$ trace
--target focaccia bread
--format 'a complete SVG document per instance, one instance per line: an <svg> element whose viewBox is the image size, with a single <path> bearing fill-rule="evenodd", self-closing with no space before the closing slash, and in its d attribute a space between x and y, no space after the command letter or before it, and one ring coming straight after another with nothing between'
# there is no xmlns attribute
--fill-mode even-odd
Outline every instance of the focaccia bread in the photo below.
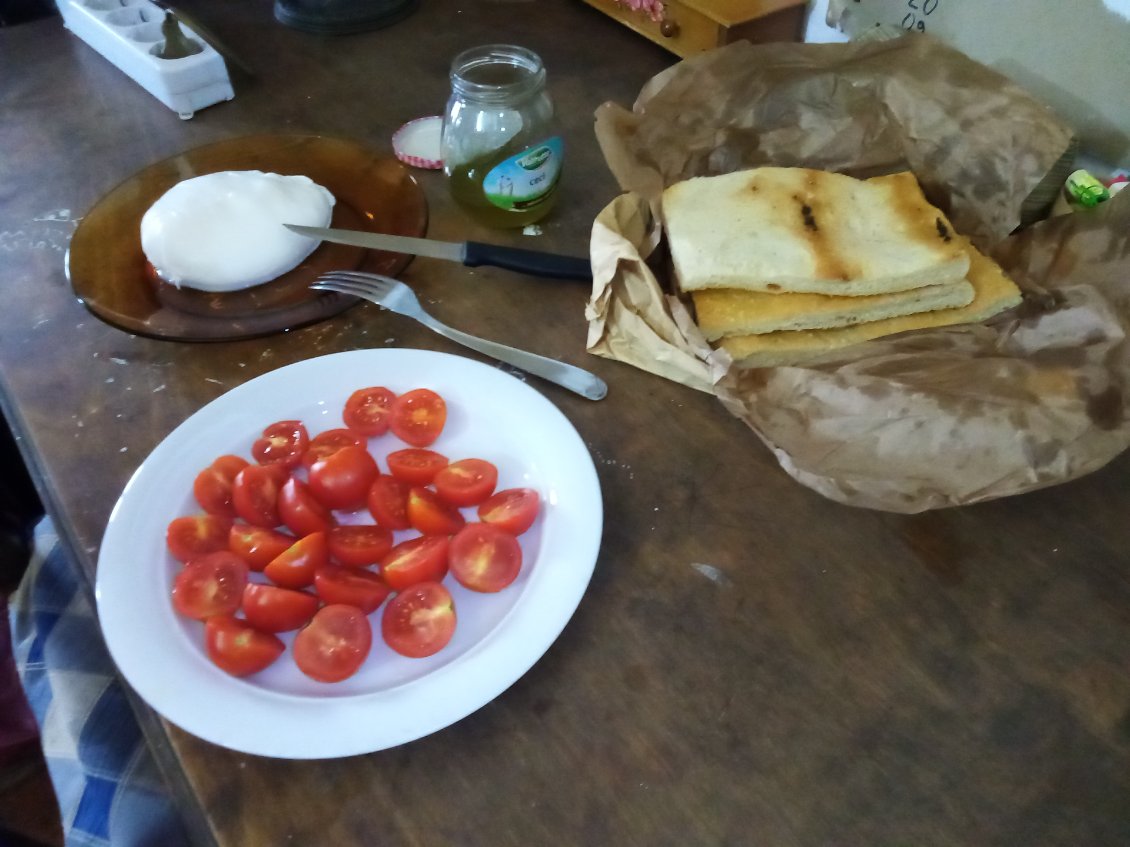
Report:
<svg viewBox="0 0 1130 847"><path fill-rule="evenodd" d="M694 178L669 186L663 193L662 206L666 235L678 285L684 293L713 288L733 288L772 293L791 292L851 296L871 295L960 282L970 268L967 254L940 211L928 203L912 173L876 180L859 180L836 173L799 168L764 167L719 176Z"/></svg>

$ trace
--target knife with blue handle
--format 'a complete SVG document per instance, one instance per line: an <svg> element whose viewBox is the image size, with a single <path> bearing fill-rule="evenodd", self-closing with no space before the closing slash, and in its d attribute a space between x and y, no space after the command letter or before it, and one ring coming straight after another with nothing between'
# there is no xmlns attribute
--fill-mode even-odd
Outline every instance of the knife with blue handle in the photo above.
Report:
<svg viewBox="0 0 1130 847"><path fill-rule="evenodd" d="M462 242L448 242L422 238L338 229L285 224L289 230L308 237L347 245L458 262L469 267L488 265L536 276L583 280L592 280L590 259L472 241Z"/></svg>

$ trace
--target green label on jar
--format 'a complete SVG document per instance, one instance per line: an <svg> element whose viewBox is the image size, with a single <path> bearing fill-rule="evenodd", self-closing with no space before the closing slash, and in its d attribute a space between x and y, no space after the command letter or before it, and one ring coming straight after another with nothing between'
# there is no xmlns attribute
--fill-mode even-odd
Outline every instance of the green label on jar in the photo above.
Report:
<svg viewBox="0 0 1130 847"><path fill-rule="evenodd" d="M488 172L483 181L483 190L486 197L493 205L509 210L525 210L536 206L548 198L556 187L561 172L563 145L560 137L552 137L502 161Z"/></svg>

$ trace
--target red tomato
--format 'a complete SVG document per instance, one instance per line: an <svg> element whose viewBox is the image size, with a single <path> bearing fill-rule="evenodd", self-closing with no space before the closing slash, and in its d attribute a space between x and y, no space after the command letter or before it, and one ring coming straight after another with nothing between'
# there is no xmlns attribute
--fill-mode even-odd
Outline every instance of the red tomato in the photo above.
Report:
<svg viewBox="0 0 1130 847"><path fill-rule="evenodd" d="M283 523L297 536L301 537L316 532L328 532L335 524L334 518L328 509L315 497L306 484L295 478L290 478L282 487L279 493L278 504L279 515Z"/></svg>
<svg viewBox="0 0 1130 847"><path fill-rule="evenodd" d="M429 485L439 471L448 465L448 458L434 451L422 448L407 448L389 453L386 458L390 473L398 479L410 485Z"/></svg>
<svg viewBox="0 0 1130 847"><path fill-rule="evenodd" d="M365 505L366 498L374 480L380 475L376 462L365 447L347 446L315 462L310 468L308 486L311 492L322 504L331 509L352 510Z"/></svg>
<svg viewBox="0 0 1130 847"><path fill-rule="evenodd" d="M328 545L331 558L348 567L359 568L378 563L391 549L393 542L391 531L379 525L360 525L336 526L328 532Z"/></svg>
<svg viewBox="0 0 1130 847"><path fill-rule="evenodd" d="M383 475L375 480L366 499L368 509L378 524L390 530L403 530L411 528L407 513L408 486L391 476Z"/></svg>
<svg viewBox="0 0 1130 847"><path fill-rule="evenodd" d="M176 576L172 592L172 599L175 610L184 616L200 620L216 615L232 615L240 608L243 592L248 580L248 567L240 558L225 550L211 553L192 559Z"/></svg>
<svg viewBox="0 0 1130 847"><path fill-rule="evenodd" d="M419 487L414 487L409 490L407 501L407 515L411 526L426 535L452 535L463 527L465 520L458 509L440 500L437 494L430 489Z"/></svg>
<svg viewBox="0 0 1130 847"><path fill-rule="evenodd" d="M203 555L227 549L227 538L232 523L230 519L210 514L177 517L169 523L166 533L167 546L174 557L184 562Z"/></svg>
<svg viewBox="0 0 1130 847"><path fill-rule="evenodd" d="M229 536L228 548L246 562L252 571L262 571L269 562L288 549L297 539L290 535L274 530L247 524L233 524Z"/></svg>
<svg viewBox="0 0 1130 847"><path fill-rule="evenodd" d="M364 438L348 429L338 428L324 431L313 437L302 459L302 464L308 468L317 460L328 456L340 449L347 446L365 447L366 443Z"/></svg>
<svg viewBox="0 0 1130 847"><path fill-rule="evenodd" d="M449 559L451 573L460 584L474 591L490 593L497 592L510 585L518 576L522 563L522 553L520 545L514 536L490 524L482 523L470 523L451 539Z"/></svg>
<svg viewBox="0 0 1130 847"><path fill-rule="evenodd" d="M315 577L315 590L320 598L327 604L342 604L355 607L368 614L376 610L390 593L391 589L373 572L330 565L319 570Z"/></svg>
<svg viewBox="0 0 1130 847"><path fill-rule="evenodd" d="M261 583L249 583L244 589L242 607L246 621L259 631L274 633L295 630L306 624L313 617L320 605L318 597L303 591L294 590Z"/></svg>
<svg viewBox="0 0 1130 847"><path fill-rule="evenodd" d="M383 614L381 625L383 638L390 648L402 655L412 658L421 658L433 655L449 643L456 625L456 616L453 600L446 588L437 582L424 582L412 586L397 594L388 604Z"/></svg>
<svg viewBox="0 0 1130 847"><path fill-rule="evenodd" d="M514 488L497 492L478 507L478 515L481 521L491 524L514 535L520 535L530 528L537 516L541 500L535 490L527 488Z"/></svg>
<svg viewBox="0 0 1130 847"><path fill-rule="evenodd" d="M430 389L423 388L412 390L396 398L390 411L389 425L394 435L414 447L426 447L435 442L443 430L446 420L446 404L440 395Z"/></svg>
<svg viewBox="0 0 1130 847"><path fill-rule="evenodd" d="M273 423L264 430L262 436L253 443L252 455L260 464L267 465L277 464L287 468L294 468L300 463L309 443L308 433L301 421L289 420Z"/></svg>
<svg viewBox="0 0 1130 847"><path fill-rule="evenodd" d="M394 590L398 591L418 583L428 581L440 582L446 574L448 569L449 538L442 536L423 536L407 540L395 546L381 562L381 575L385 583Z"/></svg>
<svg viewBox="0 0 1130 847"><path fill-rule="evenodd" d="M335 682L343 680L354 674L361 666L371 649L372 633L368 619L360 609L348 605L335 604L325 606L317 612L309 624L298 632L293 643L294 659L300 670L313 679L323 682Z"/></svg>
<svg viewBox="0 0 1130 847"><path fill-rule="evenodd" d="M347 400L343 412L343 421L348 428L364 436L377 436L385 434L389 428L389 413L396 396L389 389L382 387L369 387L354 391Z"/></svg>
<svg viewBox="0 0 1130 847"><path fill-rule="evenodd" d="M297 589L307 587L313 583L316 571L329 563L326 534L322 532L314 532L299 539L284 552L267 564L263 571L266 577L281 587Z"/></svg>
<svg viewBox="0 0 1130 847"><path fill-rule="evenodd" d="M436 491L442 499L455 506L462 507L477 505L484 501L492 494L497 483L498 473L497 468L491 463L482 459L470 458L452 463L437 473L434 482Z"/></svg>
<svg viewBox="0 0 1130 847"><path fill-rule="evenodd" d="M273 528L281 523L278 512L278 504L279 492L288 475L286 469L278 466L249 465L238 473L234 479L232 492L233 504L237 515L247 523L268 528Z"/></svg>
<svg viewBox="0 0 1130 847"><path fill-rule="evenodd" d="M201 471L195 479L193 489L196 500L207 513L230 518L236 516L232 500L232 487L235 475L250 463L237 456L227 455L218 458L207 468Z"/></svg>
<svg viewBox="0 0 1130 847"><path fill-rule="evenodd" d="M261 671L270 665L283 653L285 646L277 636L257 630L248 623L230 616L216 616L208 619L205 624L205 640L207 653L212 661L223 670L235 676L245 676Z"/></svg>

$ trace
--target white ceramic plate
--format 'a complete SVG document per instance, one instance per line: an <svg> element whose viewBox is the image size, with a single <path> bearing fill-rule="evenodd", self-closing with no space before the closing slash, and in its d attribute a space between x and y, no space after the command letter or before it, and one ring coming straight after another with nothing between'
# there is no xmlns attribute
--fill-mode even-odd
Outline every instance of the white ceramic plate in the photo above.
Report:
<svg viewBox="0 0 1130 847"><path fill-rule="evenodd" d="M151 453L127 485L110 518L99 557L96 585L98 612L109 650L122 673L144 700L172 723L210 742L252 754L294 759L339 757L375 751L411 741L454 723L498 696L536 662L568 622L590 580L601 539L603 509L598 480L588 450L565 416L537 391L501 370L464 358L421 350L381 349L334 354L297 363L256 378L214 400L179 426ZM525 560L518 580L498 595L475 594L447 578L455 603L458 623L451 644L429 659L405 659L387 648L380 636L381 607L370 618L374 633L372 653L356 676L338 684L321 684L302 675L288 651L269 669L246 679L233 678L211 664L203 649L203 624L176 616L169 599L173 578L180 566L167 551L163 537L170 519L199 512L191 491L196 474L218 456L230 452L249 458L251 444L266 425L281 419L303 419L311 434L341 426L341 409L353 389L381 384L398 393L420 386L438 391L448 403L448 424L433 448L453 459L476 456L499 466L499 488L532 487L542 496L542 512L532 528L520 538ZM384 454L404 445L390 434L369 441L384 471Z"/></svg>

